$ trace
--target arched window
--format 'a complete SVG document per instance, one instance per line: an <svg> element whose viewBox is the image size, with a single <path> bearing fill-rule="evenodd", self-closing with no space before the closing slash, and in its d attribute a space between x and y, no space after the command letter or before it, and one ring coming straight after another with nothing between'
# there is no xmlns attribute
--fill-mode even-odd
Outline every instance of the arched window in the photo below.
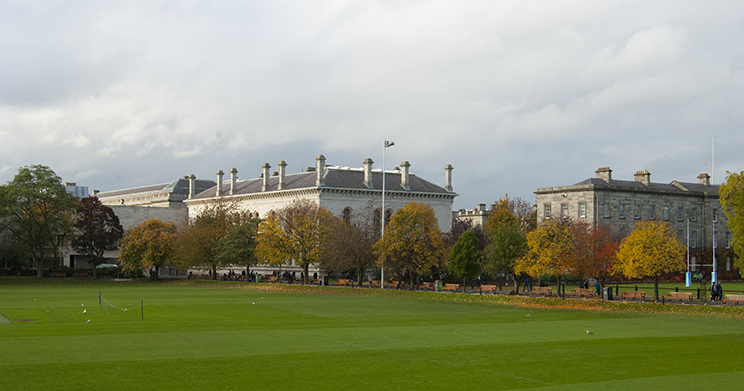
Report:
<svg viewBox="0 0 744 391"><path fill-rule="evenodd" d="M392 210L388 209L385 212L385 226L387 227L388 223L389 224L392 214Z"/></svg>
<svg viewBox="0 0 744 391"><path fill-rule="evenodd" d="M375 229L379 229L378 230L381 228L381 213L380 209L375 209L373 213L373 221Z"/></svg>
<svg viewBox="0 0 744 391"><path fill-rule="evenodd" d="M351 224L351 208L348 207L344 209L342 213L342 217L343 221L347 224Z"/></svg>

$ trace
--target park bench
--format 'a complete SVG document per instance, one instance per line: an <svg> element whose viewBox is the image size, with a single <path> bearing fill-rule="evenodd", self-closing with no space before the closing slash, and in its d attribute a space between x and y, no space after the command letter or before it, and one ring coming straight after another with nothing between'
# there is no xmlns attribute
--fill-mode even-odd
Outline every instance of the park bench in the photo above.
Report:
<svg viewBox="0 0 744 391"><path fill-rule="evenodd" d="M621 299L632 299L630 300L638 299L641 301L645 301L645 291L633 291L627 290L621 295Z"/></svg>
<svg viewBox="0 0 744 391"><path fill-rule="evenodd" d="M443 291L456 292L460 290L460 284L457 284L445 283L442 289Z"/></svg>
<svg viewBox="0 0 744 391"><path fill-rule="evenodd" d="M569 296L584 297L591 297L594 295L594 291L592 289L576 288L569 293Z"/></svg>
<svg viewBox="0 0 744 391"><path fill-rule="evenodd" d="M530 292L531 296L533 294L543 296L548 296L552 295L552 287L541 287L537 286L539 287L533 287L531 291Z"/></svg>
<svg viewBox="0 0 744 391"><path fill-rule="evenodd" d="M376 288L380 288L381 285L379 280L374 280L372 281L371 282L371 287Z"/></svg>
<svg viewBox="0 0 744 391"><path fill-rule="evenodd" d="M72 277L75 278L88 278L88 273L86 272L76 272L78 273L73 273Z"/></svg>
<svg viewBox="0 0 744 391"><path fill-rule="evenodd" d="M722 304L730 303L734 303L734 305L738 305L740 303L744 303L744 295L743 295L726 294L724 300L723 298Z"/></svg>
<svg viewBox="0 0 744 391"><path fill-rule="evenodd" d="M489 293L493 294L497 289L497 286L495 285L481 285L480 287L480 291L483 293Z"/></svg>
<svg viewBox="0 0 744 391"><path fill-rule="evenodd" d="M670 292L668 296L666 296L666 300L669 301L683 301L688 303L692 303L693 299L693 293L689 292Z"/></svg>
<svg viewBox="0 0 744 391"><path fill-rule="evenodd" d="M272 276L268 276L265 278L265 282L276 282L278 281L278 277Z"/></svg>
<svg viewBox="0 0 744 391"><path fill-rule="evenodd" d="M429 290L433 291L434 290L434 286L433 283L429 282L419 283L419 290Z"/></svg>
<svg viewBox="0 0 744 391"><path fill-rule="evenodd" d="M335 284L335 286L348 286L349 284L349 279L339 279Z"/></svg>
<svg viewBox="0 0 744 391"><path fill-rule="evenodd" d="M58 273L51 273L51 277L54 278L66 278L66 273L62 272L63 273L56 272Z"/></svg>

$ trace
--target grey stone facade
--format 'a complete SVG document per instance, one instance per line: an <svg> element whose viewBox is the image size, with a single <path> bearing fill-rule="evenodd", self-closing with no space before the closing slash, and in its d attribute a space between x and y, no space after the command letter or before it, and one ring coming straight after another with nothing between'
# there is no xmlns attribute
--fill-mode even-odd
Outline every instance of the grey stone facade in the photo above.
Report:
<svg viewBox="0 0 744 391"><path fill-rule="evenodd" d="M619 239L629 234L633 229L635 222L647 220L665 221L671 225L683 243L689 243L690 250L711 250L715 231L716 248L730 248L731 235L726 225L726 217L719 206L718 185L710 184L709 174L700 174L696 183L674 181L669 184L654 183L650 181L651 173L646 170L636 172L634 181L617 180L612 178L612 170L608 167L602 167L595 171L596 176L569 186L539 188L535 193L539 223L550 218L564 215L574 220L583 220L594 226L599 225L608 226L612 234ZM695 258L691 263L695 266Z"/></svg>

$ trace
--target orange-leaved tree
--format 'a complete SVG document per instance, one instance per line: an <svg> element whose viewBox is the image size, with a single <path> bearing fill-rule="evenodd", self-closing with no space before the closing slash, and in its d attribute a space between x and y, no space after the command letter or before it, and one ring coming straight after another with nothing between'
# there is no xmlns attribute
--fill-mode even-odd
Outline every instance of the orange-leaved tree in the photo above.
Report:
<svg viewBox="0 0 744 391"><path fill-rule="evenodd" d="M128 229L125 233L121 243L119 258L119 263L123 265L125 271L131 271L154 268L155 272L150 276L154 279L158 279L159 269L173 261L175 250L174 244L178 230L176 224L172 222L167 222L157 219L150 219L135 227Z"/></svg>
<svg viewBox="0 0 744 391"><path fill-rule="evenodd" d="M394 214L386 227L385 234L374 246L374 252L379 257L378 266L393 270L397 274L410 277L411 285L415 280L415 274L428 274L443 269L446 265L446 248L443 237L433 210L430 206L416 202L411 202Z"/></svg>
<svg viewBox="0 0 744 391"><path fill-rule="evenodd" d="M290 204L269 214L259 225L257 235L256 257L272 265L282 264L293 259L304 270L303 283L307 282L309 265L320 263L323 247L327 245L327 238L332 225L336 224L337 217L333 216L330 211L307 199L297 199Z"/></svg>
<svg viewBox="0 0 744 391"><path fill-rule="evenodd" d="M570 221L566 219L551 219L544 223L535 230L528 233L526 237L529 249L521 258L517 259L514 268L515 273L525 273L532 276L553 275L557 277L558 289L560 289L561 277L567 270L568 260L571 255L574 241L570 229Z"/></svg>
<svg viewBox="0 0 744 391"><path fill-rule="evenodd" d="M665 273L682 270L685 266L685 247L679 240L670 225L664 222L647 221L635 223L635 229L621 242L617 255L617 259L613 268L613 274L621 274L631 278L639 278L647 276L654 278L654 297L658 301L658 282L661 276Z"/></svg>
<svg viewBox="0 0 744 391"><path fill-rule="evenodd" d="M731 243L737 255L734 260L734 265L740 272L744 270L744 172L737 173L727 172L727 177L724 183L720 186L719 191L720 201L727 218L727 226L731 234Z"/></svg>
<svg viewBox="0 0 744 391"><path fill-rule="evenodd" d="M573 223L569 228L574 242L572 247L570 256L566 258L566 266L569 274L578 279L582 279L588 276L597 278L598 281L602 282L611 274L619 244L610 236L610 230L605 226L598 226L594 227L582 220Z"/></svg>

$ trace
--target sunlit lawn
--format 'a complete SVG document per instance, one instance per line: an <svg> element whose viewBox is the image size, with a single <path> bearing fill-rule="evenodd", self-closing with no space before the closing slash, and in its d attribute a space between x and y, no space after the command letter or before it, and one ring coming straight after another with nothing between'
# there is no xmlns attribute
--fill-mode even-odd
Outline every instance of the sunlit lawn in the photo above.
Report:
<svg viewBox="0 0 744 391"><path fill-rule="evenodd" d="M463 294L357 290L316 287L283 292L271 285L200 282L135 283L85 282L6 284L0 283L0 312L13 323L0 325L0 390L208 390L287 389L335 390L572 389L642 389L665 390L694 389L736 390L744 383L741 361L744 338L744 319L710 315L661 314L620 311L534 308L497 304L484 297L472 302ZM98 305L99 290L107 301Z"/></svg>

